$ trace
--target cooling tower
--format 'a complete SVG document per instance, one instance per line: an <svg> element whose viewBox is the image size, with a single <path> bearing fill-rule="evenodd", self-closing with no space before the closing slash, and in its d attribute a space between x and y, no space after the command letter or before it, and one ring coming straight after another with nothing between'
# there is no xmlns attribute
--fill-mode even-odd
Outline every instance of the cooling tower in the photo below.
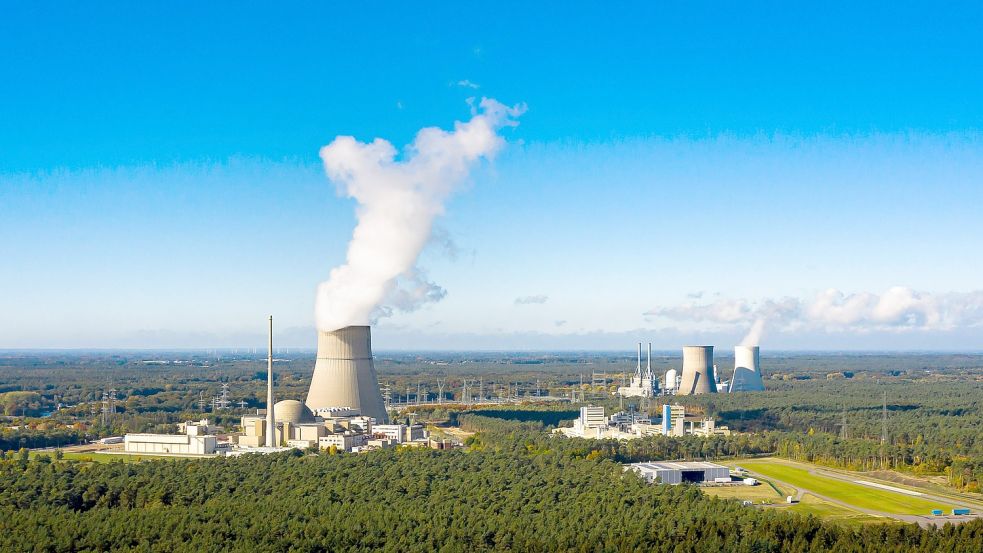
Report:
<svg viewBox="0 0 983 553"><path fill-rule="evenodd" d="M764 387L759 366L759 346L735 346L735 368L729 391L732 392L755 391L763 391Z"/></svg>
<svg viewBox="0 0 983 553"><path fill-rule="evenodd" d="M709 393L716 393L716 388L713 370L713 346L684 346L683 351L683 365L681 382L676 395L685 395Z"/></svg>
<svg viewBox="0 0 983 553"><path fill-rule="evenodd" d="M362 415L374 417L379 424L388 423L387 415L380 391L372 357L370 326L349 326L330 332L319 331L318 338L317 356L310 388L306 403L309 408L315 411L326 408L348 407L359 411Z"/></svg>

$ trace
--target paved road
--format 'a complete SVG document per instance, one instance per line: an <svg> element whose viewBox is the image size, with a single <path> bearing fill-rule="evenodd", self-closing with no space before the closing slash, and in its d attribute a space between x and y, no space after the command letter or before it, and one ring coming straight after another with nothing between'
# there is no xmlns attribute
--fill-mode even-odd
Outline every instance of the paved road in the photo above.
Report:
<svg viewBox="0 0 983 553"><path fill-rule="evenodd" d="M808 489L793 485L778 479L760 474L749 469L749 472L762 479L767 479L792 489L798 490L795 498L797 502L806 493L828 502L851 510L878 517L884 517L910 523L916 523L923 527L941 526L948 522L953 524L970 521L980 517L978 514L966 516L956 516L952 515L940 516L901 515L863 508L820 494ZM850 482L854 482L844 476L811 469L810 474L825 476ZM951 504L953 500L946 498L939 498L926 494L924 497Z"/></svg>

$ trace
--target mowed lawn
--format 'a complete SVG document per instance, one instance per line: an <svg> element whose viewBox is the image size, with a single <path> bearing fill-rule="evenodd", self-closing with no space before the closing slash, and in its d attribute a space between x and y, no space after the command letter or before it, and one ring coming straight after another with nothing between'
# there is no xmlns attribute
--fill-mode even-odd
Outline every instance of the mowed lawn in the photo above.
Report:
<svg viewBox="0 0 983 553"><path fill-rule="evenodd" d="M894 514L929 515L932 509L952 509L951 505L919 497L902 494L812 474L805 468L784 463L779 461L761 460L740 461L741 466L770 478L776 479L801 489L810 491L857 507Z"/></svg>

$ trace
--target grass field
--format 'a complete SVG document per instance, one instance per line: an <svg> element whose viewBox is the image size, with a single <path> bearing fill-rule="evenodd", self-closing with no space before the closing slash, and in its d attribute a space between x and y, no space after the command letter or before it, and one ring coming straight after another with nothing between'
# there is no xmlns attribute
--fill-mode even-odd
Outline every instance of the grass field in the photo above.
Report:
<svg viewBox="0 0 983 553"><path fill-rule="evenodd" d="M824 519L852 525L892 523L896 520L885 517L877 517L869 515L827 502L810 495L805 495L800 503L789 506L788 510L802 514L811 514Z"/></svg>
<svg viewBox="0 0 983 553"><path fill-rule="evenodd" d="M107 463L116 461L129 462L138 462L144 460L174 458L173 457L146 455L114 454L106 454L95 452L83 452L79 453L73 452L63 452L63 458L66 459L90 462ZM31 451L30 456L35 457L42 454L54 459L55 453L50 451L40 452L35 452Z"/></svg>
<svg viewBox="0 0 983 553"><path fill-rule="evenodd" d="M742 461L741 466L770 478L774 478L790 485L804 489L856 507L894 514L928 515L932 509L944 509L953 507L940 502L865 486L809 473L808 465L793 464L777 460L758 459Z"/></svg>
<svg viewBox="0 0 983 553"><path fill-rule="evenodd" d="M768 484L760 484L756 486L712 486L702 487L701 490L707 495L728 499L749 500L755 503L760 503L766 501L773 503L780 503L784 501L784 497L775 492Z"/></svg>

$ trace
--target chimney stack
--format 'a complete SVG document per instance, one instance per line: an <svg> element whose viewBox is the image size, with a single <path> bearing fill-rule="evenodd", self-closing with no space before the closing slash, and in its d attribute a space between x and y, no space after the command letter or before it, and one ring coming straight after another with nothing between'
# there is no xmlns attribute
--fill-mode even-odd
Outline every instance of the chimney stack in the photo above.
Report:
<svg viewBox="0 0 983 553"><path fill-rule="evenodd" d="M269 319L268 354L268 373L267 377L268 381L267 390L266 445L269 447L276 447L275 438L274 398L273 393L273 318L271 314Z"/></svg>

